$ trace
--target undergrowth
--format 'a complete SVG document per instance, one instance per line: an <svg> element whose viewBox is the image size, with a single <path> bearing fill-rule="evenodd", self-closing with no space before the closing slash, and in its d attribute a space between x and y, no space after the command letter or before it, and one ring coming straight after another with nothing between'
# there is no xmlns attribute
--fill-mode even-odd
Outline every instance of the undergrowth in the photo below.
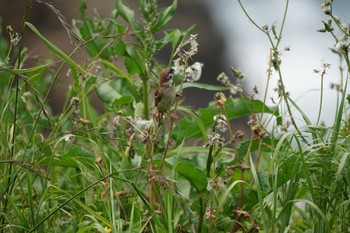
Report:
<svg viewBox="0 0 350 233"><path fill-rule="evenodd" d="M81 2L80 17L70 25L53 5L39 0L31 0L27 6L27 13L34 2L43 4L56 14L76 48L68 55L51 42L32 24L24 19L21 32L14 32L9 25L7 33L10 43L0 38L0 156L0 228L2 232L236 232L350 232L349 190L350 176L348 137L350 129L350 122L347 112L349 97L347 92L350 64L348 55L350 26L334 16L332 10L333 1L326 0L322 6L326 17L320 32L332 34L336 46L331 50L340 57L340 84L332 84L337 91L338 103L333 125L325 126L320 120L312 123L289 95L284 85L280 44L288 10L288 0L280 27L273 25L258 25L245 9L242 3L238 1L247 17L270 43L270 58L266 80L269 87L271 75L278 76L277 98L274 106L267 106L267 89L259 99L257 90L244 90L244 75L238 68L232 68L232 74L218 73L218 85L203 84L198 79L209 65L195 61L195 55L200 52L194 26L187 30L165 29L177 9L177 1L164 8L159 7L156 0L146 1L140 0L137 14L120 0L116 0L115 8L108 19L86 17L86 1ZM153 93L159 82L159 74L165 67L173 67L178 94L170 112L160 117L155 107ZM63 110L58 114L53 115L47 100L59 75L66 75L72 80ZM29 52L22 44L27 31L33 31L54 57L28 66ZM213 100L204 108L196 109L182 105L181 92L191 88L199 88L214 91ZM233 119L249 117L248 132L231 123ZM165 47L170 48L169 61L162 64L155 58ZM98 112L91 102L95 93L105 107L103 113ZM321 70L314 70L321 76L321 83L329 65L324 63ZM85 60L79 63L72 58L77 54L84 54ZM303 123L296 122L294 114L302 117ZM322 94L321 90L319 116L322 110ZM64 67L69 67L67 74L63 74Z"/></svg>

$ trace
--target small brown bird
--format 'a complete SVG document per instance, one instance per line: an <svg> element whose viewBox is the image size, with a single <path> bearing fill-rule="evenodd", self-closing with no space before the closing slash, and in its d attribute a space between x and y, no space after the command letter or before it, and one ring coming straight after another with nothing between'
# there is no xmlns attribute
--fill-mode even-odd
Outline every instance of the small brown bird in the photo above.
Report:
<svg viewBox="0 0 350 233"><path fill-rule="evenodd" d="M159 113L159 119L158 123L161 124L162 118L164 113L168 112L170 110L174 103L176 95L176 90L175 85L173 81L174 70L171 68L165 68L160 74L160 84L158 88L156 89L154 94L155 96L155 105Z"/></svg>

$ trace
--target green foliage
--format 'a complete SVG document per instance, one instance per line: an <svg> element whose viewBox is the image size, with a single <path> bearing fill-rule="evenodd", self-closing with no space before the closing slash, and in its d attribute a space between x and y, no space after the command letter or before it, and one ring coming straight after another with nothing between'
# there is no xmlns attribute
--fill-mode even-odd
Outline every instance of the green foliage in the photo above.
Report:
<svg viewBox="0 0 350 233"><path fill-rule="evenodd" d="M350 228L349 195L350 180L349 151L349 129L347 79L350 68L347 45L333 51L346 63L347 69L341 69L343 80L334 124L329 126L313 124L287 93L283 84L283 73L280 66L279 47L288 8L287 0L281 28L258 26L239 1L240 5L251 21L272 42L268 78L275 70L280 80L280 98L276 106L266 106L266 100L257 100L254 95L242 96L240 83L234 84L224 75L223 87L197 82L185 82L185 70L191 68L192 56L198 51L194 27L182 31L178 29L165 29L177 8L176 0L163 9L159 7L156 0L140 0L138 13L120 0L116 0L116 5L108 19L88 18L86 14L87 4L83 0L80 9L80 20L75 20L70 34L79 42L75 50L67 54L51 42L30 22L23 22L23 33L31 30L46 46L52 57L29 65L25 62L31 52L21 46L23 34L17 34L9 28L10 44L0 37L0 210L0 228L2 232L233 232L348 232ZM158 76L162 69L169 66L177 67L176 79L178 96L171 111L161 116L157 115L153 93L158 84ZM53 115L48 97L59 75L69 75L72 84L66 94L66 103L61 112ZM181 91L187 88L198 88L216 92L207 107L198 109L185 107L181 102ZM330 18L320 32L331 32L337 42L347 42L350 35L339 19L332 14L332 1L326 1L322 6ZM154 58L166 46L171 46L168 65L162 65ZM231 120L245 120L249 118L246 136ZM87 51L86 60L78 63L73 56L83 49ZM91 98L99 98L104 108L102 113L97 111ZM305 125L295 124L294 110L302 116ZM244 77L238 69L233 69L233 75L240 80ZM343 33L341 39L332 33L335 26ZM65 64L70 68L67 74L62 74ZM183 71L179 68L174 60L180 61Z"/></svg>

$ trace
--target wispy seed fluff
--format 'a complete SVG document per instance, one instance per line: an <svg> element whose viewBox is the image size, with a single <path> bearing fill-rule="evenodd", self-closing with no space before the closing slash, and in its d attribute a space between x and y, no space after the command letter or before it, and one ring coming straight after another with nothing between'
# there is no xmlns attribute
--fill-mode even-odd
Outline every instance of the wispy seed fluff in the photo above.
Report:
<svg viewBox="0 0 350 233"><path fill-rule="evenodd" d="M187 82L194 82L199 80L201 76L202 72L202 68L204 65L204 64L199 62L195 62L195 63L187 68L186 67L185 73L185 77L184 81Z"/></svg>

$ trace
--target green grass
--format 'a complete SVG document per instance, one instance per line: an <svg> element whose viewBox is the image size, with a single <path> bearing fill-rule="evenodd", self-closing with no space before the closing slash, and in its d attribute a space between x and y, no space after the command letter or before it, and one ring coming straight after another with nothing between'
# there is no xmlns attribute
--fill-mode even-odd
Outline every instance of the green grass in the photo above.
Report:
<svg viewBox="0 0 350 233"><path fill-rule="evenodd" d="M172 112L176 118L167 113L164 120L159 126L152 94L158 83L158 74L168 65L162 65L154 58L166 45L172 48L168 63L172 66L177 58L185 69L190 68L197 50L194 26L187 30L165 29L177 8L177 1L164 8L159 8L156 1L140 1L140 18L135 18L135 12L121 1L116 0L116 6L108 19L89 18L85 15L86 3L81 2L80 16L71 27L62 19L62 24L76 41L77 47L68 55L50 41L24 15L21 32L17 34L10 29L11 44L0 37L0 228L2 232L152 232L160 233L187 232L350 232L350 185L348 96L347 89L350 66L348 55L349 30L332 13L332 2L326 0L322 7L329 19L319 31L330 34L340 46L333 50L346 68L340 69L341 89L338 93L338 103L333 124L326 126L321 123L323 92L320 92L320 104L317 122L311 122L309 118L287 93L284 83L279 52L285 23L288 18L288 0L287 1L280 28L259 26L238 0L246 16L270 42L271 47L266 86L270 86L270 73L278 74L280 98L274 106L266 106L266 93L263 101L255 99L254 93L243 96L240 89L242 75L238 69L233 69L233 74L220 77L228 80L211 85L198 82L186 84L184 71L174 75L178 91L189 88L199 88L216 92L207 107L193 110L182 105L181 98L177 99ZM64 74L64 67L69 67L68 77L73 82L67 92L65 105L61 112L54 115L48 103L48 97L59 76ZM51 57L29 67L25 65L30 53L21 43L28 30L34 32L38 40L46 45ZM249 132L244 135L229 123L236 119L249 117ZM100 114L91 103L96 93L105 109ZM82 50L87 52L84 61L79 63L72 58ZM38 1L62 18L52 5ZM298 113L304 121L297 124L293 112ZM229 91L233 89L239 93L232 96ZM27 8L28 13L33 1L29 1ZM325 80L321 76L321 90Z"/></svg>

